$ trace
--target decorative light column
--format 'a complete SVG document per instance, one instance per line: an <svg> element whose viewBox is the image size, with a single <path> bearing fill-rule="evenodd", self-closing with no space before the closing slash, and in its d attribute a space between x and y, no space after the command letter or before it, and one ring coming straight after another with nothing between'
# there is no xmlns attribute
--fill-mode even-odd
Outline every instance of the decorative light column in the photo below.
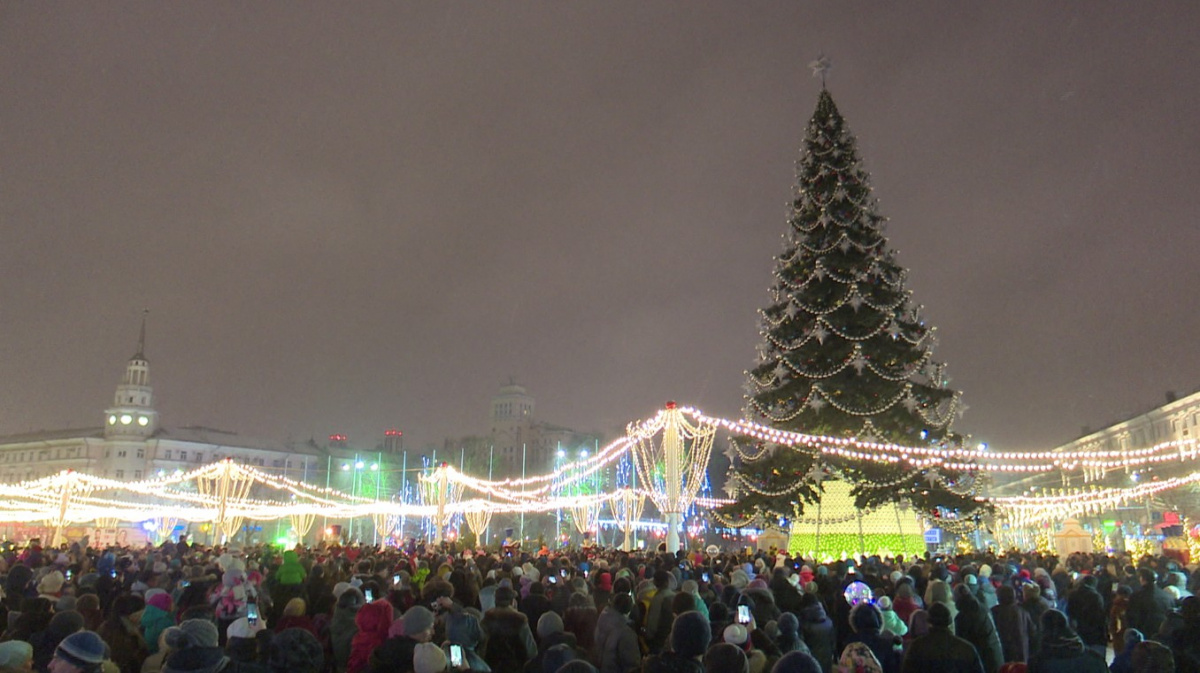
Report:
<svg viewBox="0 0 1200 673"><path fill-rule="evenodd" d="M646 490L662 514L667 524L667 550L673 554L680 549L679 531L684 512L689 508L704 480L711 455L712 444L715 436L715 424L701 420L692 425L675 402L669 401L656 417L640 425L631 424L626 431L635 448L633 453L638 474Z"/></svg>

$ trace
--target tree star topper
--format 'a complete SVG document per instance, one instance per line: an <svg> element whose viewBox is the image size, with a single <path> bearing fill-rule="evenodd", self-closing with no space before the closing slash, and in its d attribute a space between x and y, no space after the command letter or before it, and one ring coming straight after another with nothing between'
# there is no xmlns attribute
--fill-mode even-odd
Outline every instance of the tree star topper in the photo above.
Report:
<svg viewBox="0 0 1200 673"><path fill-rule="evenodd" d="M817 59L809 63L808 67L813 70L813 77L820 77L824 88L827 74L831 68L831 60L822 53Z"/></svg>

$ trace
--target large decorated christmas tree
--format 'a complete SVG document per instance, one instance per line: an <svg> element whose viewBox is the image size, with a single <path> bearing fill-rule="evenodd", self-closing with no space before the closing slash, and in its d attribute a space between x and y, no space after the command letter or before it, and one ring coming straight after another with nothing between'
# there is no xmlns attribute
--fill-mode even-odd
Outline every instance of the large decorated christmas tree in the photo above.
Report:
<svg viewBox="0 0 1200 673"><path fill-rule="evenodd" d="M760 311L762 337L758 364L747 372L745 418L774 428L810 434L933 449L961 447L962 439L950 426L963 409L958 392L950 388L942 364L934 360L935 329L924 322L905 285L906 276L884 234L885 217L881 216L856 148L856 142L828 91L823 88L806 132L783 253L777 258L770 303ZM978 507L972 496L973 476L934 464L919 465L869 460L869 445L859 443L824 452L813 446L785 446L743 437L735 441L729 487L738 502L725 510L726 515L789 519L804 511L804 504L819 503L827 478L849 483L853 506L865 512L890 503L902 503L929 517L945 513L965 513Z"/></svg>

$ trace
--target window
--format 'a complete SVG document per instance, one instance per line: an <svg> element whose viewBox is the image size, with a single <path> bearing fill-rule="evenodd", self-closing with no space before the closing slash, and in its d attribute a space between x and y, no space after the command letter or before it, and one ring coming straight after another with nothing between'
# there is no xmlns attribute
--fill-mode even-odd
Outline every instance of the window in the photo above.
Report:
<svg viewBox="0 0 1200 673"><path fill-rule="evenodd" d="M142 471L137 469L134 473L134 478L137 479L141 479L142 477Z"/></svg>
<svg viewBox="0 0 1200 673"><path fill-rule="evenodd" d="M145 451L143 448L139 448L138 450L137 448L137 458L144 458L145 456Z"/></svg>
<svg viewBox="0 0 1200 673"><path fill-rule="evenodd" d="M120 450L119 452L118 450L117 456L118 458L122 458L126 457L127 453L128 452L124 450Z"/></svg>
<svg viewBox="0 0 1200 673"><path fill-rule="evenodd" d="M116 470L115 475L117 479L123 479L124 477L124 470L120 469Z"/></svg>
<svg viewBox="0 0 1200 673"><path fill-rule="evenodd" d="M166 460L171 460L172 458L172 451L168 449L169 450L165 450L165 452L164 456Z"/></svg>
<svg viewBox="0 0 1200 673"><path fill-rule="evenodd" d="M105 449L104 456L105 458L109 458L110 456L110 451L109 449Z"/></svg>

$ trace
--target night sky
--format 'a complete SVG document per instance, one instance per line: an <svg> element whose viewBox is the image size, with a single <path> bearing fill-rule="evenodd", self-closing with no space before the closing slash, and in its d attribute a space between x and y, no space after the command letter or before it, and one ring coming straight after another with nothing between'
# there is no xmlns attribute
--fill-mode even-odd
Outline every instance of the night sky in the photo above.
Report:
<svg viewBox="0 0 1200 673"><path fill-rule="evenodd" d="M1200 2L657 3L629 2L339 3L2 3L0 16L0 433L98 425L136 343L141 311L150 308L147 350L157 405L167 428L197 424L282 440L341 433L372 447L388 426L402 428L411 446L486 430L487 401L511 375L537 397L540 419L609 435L672 399L729 417L740 413L743 372L755 358L757 308L765 305L803 133L820 87L805 65L823 51L834 61L828 86L855 134L916 301L941 335L937 354L970 407L956 428L1003 449L1048 448L1161 403L1168 389L1184 394L1200 387L1197 355L1200 145Z"/></svg>

